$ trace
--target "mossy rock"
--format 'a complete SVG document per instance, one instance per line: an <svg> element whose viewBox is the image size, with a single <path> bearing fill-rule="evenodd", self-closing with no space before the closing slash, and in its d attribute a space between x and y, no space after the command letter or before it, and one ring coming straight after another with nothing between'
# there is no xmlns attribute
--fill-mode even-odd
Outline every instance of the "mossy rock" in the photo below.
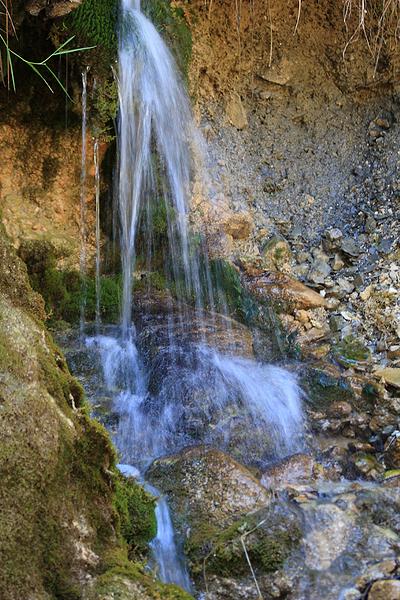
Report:
<svg viewBox="0 0 400 600"><path fill-rule="evenodd" d="M89 593L88 600L108 600L112 598L119 600L193 600L191 595L175 585L162 584L146 572L142 564L129 561L120 553L114 553L109 561L109 568L97 578L91 592Z"/></svg>
<svg viewBox="0 0 400 600"><path fill-rule="evenodd" d="M302 535L302 523L299 514L283 502L276 502L271 504L266 508L242 517L225 529L205 523L200 524L188 538L185 547L193 575L197 578L201 577L205 570L207 574L233 578L239 578L249 574L249 567L245 551L256 573L261 575L271 573L283 567L285 561L298 546Z"/></svg>
<svg viewBox="0 0 400 600"><path fill-rule="evenodd" d="M133 479L124 477L120 475L116 477L115 488L114 504L120 519L120 532L127 544L129 549L130 555L139 553L140 555L146 552L148 543L156 536L157 528L155 513L155 503L156 499L143 489L144 488Z"/></svg>
<svg viewBox="0 0 400 600"><path fill-rule="evenodd" d="M73 324L79 322L83 305L86 320L94 320L96 315L96 284L94 278L90 277L82 278L77 271L63 271L57 268L57 262L62 251L48 240L35 239L23 242L20 247L19 254L27 266L30 282L33 288L43 297L48 320L53 324L61 320ZM102 276L100 282L100 314L103 321L110 323L118 322L120 314L121 277L117 276Z"/></svg>
<svg viewBox="0 0 400 600"><path fill-rule="evenodd" d="M349 368L355 365L368 362L371 356L370 350L359 340L353 336L347 336L333 347L333 356L338 363L346 368Z"/></svg>
<svg viewBox="0 0 400 600"><path fill-rule="evenodd" d="M339 376L335 376L322 368L315 368L311 367L306 369L301 380L301 385L306 393L306 400L313 408L325 410L334 402L339 401L345 401L354 404L355 399L355 395L347 381Z"/></svg>

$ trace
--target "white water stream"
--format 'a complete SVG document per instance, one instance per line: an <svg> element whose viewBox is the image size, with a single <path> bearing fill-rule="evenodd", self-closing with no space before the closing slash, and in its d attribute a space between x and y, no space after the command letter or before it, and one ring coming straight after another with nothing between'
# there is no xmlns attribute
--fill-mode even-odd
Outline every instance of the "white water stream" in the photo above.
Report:
<svg viewBox="0 0 400 600"><path fill-rule="evenodd" d="M117 335L100 335L100 302L98 297L96 308L97 335L86 340L87 347L101 359L105 389L113 397L113 409L120 416L115 441L126 471L143 473L154 458L180 450L187 445L207 443L226 450L235 448L244 455L255 453L260 463L267 457L283 456L301 449L303 429L301 393L294 375L283 369L230 353L231 322L226 318L222 337L228 341L223 349L216 347L213 340L216 324L214 298L218 295L213 287L206 256L192 243L188 225L193 167L192 158L197 136L187 95L170 52L154 26L140 11L140 2L133 0L122 0L119 36L119 64L118 77L119 99L118 150L119 174L118 205L123 282L121 327ZM140 224L146 223L147 265L152 263L152 241L155 235L154 212L162 206L167 218L168 246L162 249L168 266L168 281L175 294L174 308L164 319L166 333L152 360L144 351L152 344L140 343L131 317L135 299L132 292ZM176 583L190 591L190 581L176 542L166 498L145 485L159 497L157 505L157 536L151 545L161 581ZM100 294L100 255L99 172L98 145L95 145L96 179L96 290ZM194 322L198 324L195 339L186 331Z"/></svg>

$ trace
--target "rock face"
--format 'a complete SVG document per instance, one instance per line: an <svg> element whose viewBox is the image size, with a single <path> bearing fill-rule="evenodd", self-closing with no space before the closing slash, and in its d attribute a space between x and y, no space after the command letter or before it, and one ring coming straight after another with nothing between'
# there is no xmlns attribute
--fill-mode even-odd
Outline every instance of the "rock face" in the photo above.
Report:
<svg viewBox="0 0 400 600"><path fill-rule="evenodd" d="M208 577L217 577L213 582L217 585L220 577L233 577L237 580L232 587L232 597L242 597L238 590L247 589L245 582L250 570L243 551L244 545L255 569L269 574L279 568L299 541L301 528L301 517L284 503L275 502L271 494L261 486L249 471L222 452L203 447L187 449L178 455L156 460L146 475L160 489L167 494L178 533L185 542L185 547L192 573L202 590L204 585L202 575L206 571ZM226 585L222 585L222 590L214 597L219 598L227 597ZM255 589L250 582L250 590Z"/></svg>
<svg viewBox="0 0 400 600"><path fill-rule="evenodd" d="M304 454L295 454L275 465L269 467L263 474L261 480L261 484L267 488L272 490L285 488L293 484L300 484L309 482L314 480L323 474L323 469L311 456Z"/></svg>
<svg viewBox="0 0 400 600"><path fill-rule="evenodd" d="M268 272L258 277L254 278L248 282L249 289L261 300L269 300L283 305L288 312L294 309L310 309L325 306L326 302L324 298L314 291L303 284L282 273L276 272Z"/></svg>
<svg viewBox="0 0 400 600"><path fill-rule="evenodd" d="M77 268L79 264L80 242L79 215L81 142L79 128L74 127L61 131L56 131L37 120L30 120L28 127L22 118L11 117L0 125L0 150L3 157L0 176L0 201L2 208L2 221L15 247L19 247L24 240L47 240L60 250L63 257L62 267ZM87 227L92 234L88 235L88 261L93 255L94 217L90 200L90 193L88 193ZM93 187L92 175L89 171L93 149L88 143L88 191Z"/></svg>
<svg viewBox="0 0 400 600"><path fill-rule="evenodd" d="M109 542L113 542L112 486L107 472L113 460L113 452L106 433L78 410L82 403L82 390L69 373L64 360L39 321L43 314L41 301L30 289L24 266L14 255L2 232L0 236L0 253L3 259L0 265L0 352L1 362L0 467L2 474L0 501L1 560L0 595L5 600L12 600L19 597L49 598L48 594L57 595L68 589L71 594L99 564L102 542L97 547L97 535L101 528L108 532Z"/></svg>
<svg viewBox="0 0 400 600"><path fill-rule="evenodd" d="M398 600L400 597L400 580L395 580L387 579L389 580L384 580L373 583L370 590L368 594L368 600Z"/></svg>
<svg viewBox="0 0 400 600"><path fill-rule="evenodd" d="M173 515L178 515L178 530L182 535L188 527L192 532L200 522L206 521L211 525L219 527L230 525L239 515L256 510L270 503L270 495L250 472L223 452L209 448L200 446L185 450L178 454L156 460L146 475L154 485L164 492L170 498Z"/></svg>

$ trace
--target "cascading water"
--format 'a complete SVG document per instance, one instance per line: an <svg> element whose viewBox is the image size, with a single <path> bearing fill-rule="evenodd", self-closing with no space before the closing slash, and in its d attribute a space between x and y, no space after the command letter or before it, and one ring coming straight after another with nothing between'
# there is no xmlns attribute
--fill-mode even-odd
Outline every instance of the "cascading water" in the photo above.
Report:
<svg viewBox="0 0 400 600"><path fill-rule="evenodd" d="M86 203L86 154L87 120L87 80L88 68L82 72L82 144L81 155L80 208L80 235L81 239L80 258L80 271L82 279L83 291L82 298L83 298L80 310L80 324L81 334L83 334L85 318L86 288L85 286L86 274L86 214L87 210Z"/></svg>
<svg viewBox="0 0 400 600"><path fill-rule="evenodd" d="M118 206L123 283L121 329L106 335L106 331L86 341L88 350L98 357L102 366L104 387L113 399L114 410L119 416L115 440L123 462L133 465L143 473L154 458L179 450L188 445L207 443L234 453L245 462L265 464L266 460L300 450L303 430L300 390L295 376L281 368L258 363L243 349L242 330L226 315L217 314L226 304L220 290L215 288L205 253L191 239L188 222L196 133L187 96L176 69L171 53L150 21L141 13L139 1L122 0L120 31L118 84L119 90L118 160L119 164ZM167 222L167 243L161 252L167 289L159 303L155 293L155 305L143 291L141 298L132 294L140 234L144 230L145 268L150 272L155 261L156 215L161 206ZM190 582L177 550L166 499L161 497L157 506L158 534L152 546L161 579L190 589ZM135 328L132 312L141 313Z"/></svg>
<svg viewBox="0 0 400 600"><path fill-rule="evenodd" d="M100 236L100 172L99 149L99 142L96 138L94 145L94 155L95 177L95 211L96 215L95 222L96 254L95 280L96 298L95 318L97 330L99 329L101 322L100 308L101 302L101 259Z"/></svg>

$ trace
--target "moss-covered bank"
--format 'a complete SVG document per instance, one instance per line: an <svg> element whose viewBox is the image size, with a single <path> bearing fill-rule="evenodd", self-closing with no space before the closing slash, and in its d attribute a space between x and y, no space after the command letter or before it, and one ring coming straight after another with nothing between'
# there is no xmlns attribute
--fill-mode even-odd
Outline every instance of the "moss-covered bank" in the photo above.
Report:
<svg viewBox="0 0 400 600"><path fill-rule="evenodd" d="M136 482L126 480L115 471L115 451L104 428L88 417L82 389L70 374L62 355L43 326L43 301L30 287L26 269L1 230L0 235L0 398L0 470L2 475L0 485L0 597L4 600L20 600L25 597L40 600L79 600L87 597L89 582L93 599L103 598L106 581L109 593L115 593L121 571L127 586L138 588L137 598L183 598L187 596L175 588L164 588L144 574L140 563L146 551L146 544L154 534L154 502Z"/></svg>

